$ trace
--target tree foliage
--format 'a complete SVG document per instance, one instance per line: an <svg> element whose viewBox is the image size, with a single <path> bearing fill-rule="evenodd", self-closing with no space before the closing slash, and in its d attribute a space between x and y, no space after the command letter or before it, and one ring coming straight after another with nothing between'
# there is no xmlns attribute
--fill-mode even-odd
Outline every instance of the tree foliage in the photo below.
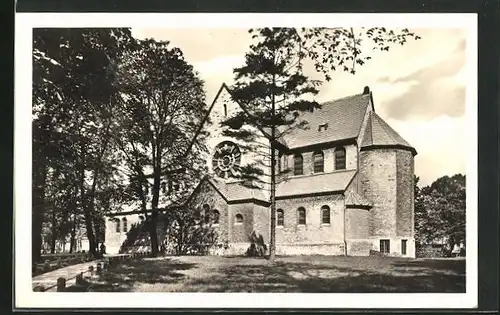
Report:
<svg viewBox="0 0 500 315"><path fill-rule="evenodd" d="M461 174L457 174L451 177L444 176L434 181L431 185L420 188L416 187L415 202L415 235L417 246L429 244L445 242L451 246L456 244L465 243L465 223L466 195L465 176Z"/></svg>
<svg viewBox="0 0 500 315"><path fill-rule="evenodd" d="M122 98L118 121L121 128L116 138L129 180L132 199L138 200L147 219L153 255L158 253L158 242L156 232L156 218L159 212L159 204L165 204L166 200L161 200L161 186L166 176L169 181L174 181L179 187L163 198L178 200L189 190L191 184L203 175L202 161L198 152L204 150L203 141L203 134L195 137L199 125L206 114L203 84L191 66L186 62L180 49L168 47L169 42L158 42L150 39L138 42L138 48L127 52L119 62L117 75ZM149 208L153 218L148 220Z"/></svg>

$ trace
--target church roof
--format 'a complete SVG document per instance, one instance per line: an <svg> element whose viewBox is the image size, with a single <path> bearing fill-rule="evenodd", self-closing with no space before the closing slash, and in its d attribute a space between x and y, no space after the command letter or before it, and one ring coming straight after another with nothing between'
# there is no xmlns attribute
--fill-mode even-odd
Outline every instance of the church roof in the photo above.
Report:
<svg viewBox="0 0 500 315"><path fill-rule="evenodd" d="M346 193L345 199L345 203L347 207L352 206L370 207L371 208L373 206L372 203L365 198L359 194L352 190L351 190Z"/></svg>
<svg viewBox="0 0 500 315"><path fill-rule="evenodd" d="M269 198L265 196L261 189L244 186L241 182L237 182L227 183L223 181L218 180L214 178L209 178L210 183L215 187L228 202L242 201L245 200L258 200L266 202L269 202Z"/></svg>
<svg viewBox="0 0 500 315"><path fill-rule="evenodd" d="M365 130L365 133L361 144L361 148L392 146L398 146L404 148L410 149L416 155L416 150L405 140L392 128L379 116L374 112L370 112Z"/></svg>
<svg viewBox="0 0 500 315"><path fill-rule="evenodd" d="M356 170L349 170L345 171L340 171L322 174L316 174L308 176L292 177L278 184L276 192L276 197L287 197L297 195L322 194L327 193L344 192L356 173Z"/></svg>
<svg viewBox="0 0 500 315"><path fill-rule="evenodd" d="M282 137L285 144L291 149L323 143L356 138L359 134L364 117L368 106L370 106L371 93L365 93L346 97L328 102L322 104L320 109L316 109L312 112L304 112L300 114L300 118L308 122L308 129L296 129ZM326 128L319 129L319 125L324 125Z"/></svg>

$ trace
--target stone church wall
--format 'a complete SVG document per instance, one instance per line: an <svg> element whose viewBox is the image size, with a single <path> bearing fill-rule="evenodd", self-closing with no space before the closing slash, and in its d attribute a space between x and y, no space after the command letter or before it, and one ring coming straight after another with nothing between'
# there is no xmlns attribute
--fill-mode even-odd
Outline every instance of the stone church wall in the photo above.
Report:
<svg viewBox="0 0 500 315"><path fill-rule="evenodd" d="M344 224L343 211L344 201L342 195L332 195L328 196L323 196L296 198L277 201L277 209L284 209L284 226L277 227L276 234L277 245L294 243L298 245L301 244L322 244L343 242L343 234ZM321 224L321 208L324 204L330 207L330 224ZM298 225L298 208L303 206L306 210L306 225Z"/></svg>

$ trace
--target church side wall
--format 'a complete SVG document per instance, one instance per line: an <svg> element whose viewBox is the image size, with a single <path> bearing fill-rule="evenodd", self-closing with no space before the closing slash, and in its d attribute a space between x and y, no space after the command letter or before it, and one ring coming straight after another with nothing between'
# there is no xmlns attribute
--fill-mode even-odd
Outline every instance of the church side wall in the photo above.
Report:
<svg viewBox="0 0 500 315"><path fill-rule="evenodd" d="M343 242L344 225L343 224L343 207L344 203L343 196L338 195L311 197L281 200L277 200L277 209L284 209L284 226L278 226L276 232L277 247L283 244L318 244L339 243ZM321 224L321 208L324 204L330 207L330 224ZM303 206L306 210L306 225L298 225L298 208Z"/></svg>
<svg viewBox="0 0 500 315"><path fill-rule="evenodd" d="M398 189L397 194L397 235L399 239L397 242L398 247L396 252L401 253L402 251L402 241L406 240L406 256L415 257L414 224L414 158L411 152L400 150L397 153L397 185Z"/></svg>
<svg viewBox="0 0 500 315"><path fill-rule="evenodd" d="M124 228L123 219L126 218L127 222L127 231L131 229L132 224L136 224L140 222L140 218L141 214L132 214L122 215L116 214L118 215L110 216L106 217L105 243L106 247L106 253L111 254L117 254L122 244L126 240L127 232L124 232ZM119 220L120 228L120 232L116 231L117 220Z"/></svg>

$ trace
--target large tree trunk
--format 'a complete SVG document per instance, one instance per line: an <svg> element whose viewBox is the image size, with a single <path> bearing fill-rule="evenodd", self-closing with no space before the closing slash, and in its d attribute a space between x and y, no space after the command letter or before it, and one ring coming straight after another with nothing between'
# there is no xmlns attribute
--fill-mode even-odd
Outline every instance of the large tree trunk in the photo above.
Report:
<svg viewBox="0 0 500 315"><path fill-rule="evenodd" d="M45 210L45 191L47 171L45 159L41 154L33 159L33 166L32 207L32 262L37 262L41 260L42 238L42 227ZM33 150L35 153L39 150Z"/></svg>
<svg viewBox="0 0 500 315"><path fill-rule="evenodd" d="M95 240L95 235L93 227L93 224L89 202L87 201L85 189L85 176L83 162L80 172L80 197L84 212L84 221L86 229L86 233L89 244L89 249L88 251L90 255L95 256L96 254L96 250L97 246Z"/></svg>
<svg viewBox="0 0 500 315"><path fill-rule="evenodd" d="M56 249L57 231L56 211L56 210L53 206L52 210L51 225L51 232L52 236L51 241L51 248L50 252L53 254L54 254Z"/></svg>
<svg viewBox="0 0 500 315"><path fill-rule="evenodd" d="M71 232L70 245L70 253L72 253L75 251L76 243L76 235L77 217L75 213L73 220L73 224Z"/></svg>

